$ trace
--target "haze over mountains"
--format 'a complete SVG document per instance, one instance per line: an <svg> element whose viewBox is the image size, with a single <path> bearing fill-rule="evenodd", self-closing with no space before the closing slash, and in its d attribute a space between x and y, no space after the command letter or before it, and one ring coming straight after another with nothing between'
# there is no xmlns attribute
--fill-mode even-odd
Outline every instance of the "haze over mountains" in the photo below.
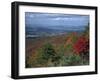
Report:
<svg viewBox="0 0 100 81"><path fill-rule="evenodd" d="M89 22L89 16L87 15L74 15L58 14L42 13L38 13L26 12L25 15L25 19L26 35L28 37L33 37L46 36L50 36L64 34L64 33L76 31L77 32L84 31Z"/></svg>

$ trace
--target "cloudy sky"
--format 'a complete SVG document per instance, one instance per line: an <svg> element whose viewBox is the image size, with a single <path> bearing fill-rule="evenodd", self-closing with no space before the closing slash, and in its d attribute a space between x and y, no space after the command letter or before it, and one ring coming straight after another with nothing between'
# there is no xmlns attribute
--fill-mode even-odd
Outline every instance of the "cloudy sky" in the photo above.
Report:
<svg viewBox="0 0 100 81"><path fill-rule="evenodd" d="M33 28L37 27L41 27L55 29L84 29L86 25L87 26L89 22L89 16L87 15L78 15L64 14L60 14L46 13L38 13L34 12L36 13L32 12L25 12L25 23L26 27L35 27Z"/></svg>

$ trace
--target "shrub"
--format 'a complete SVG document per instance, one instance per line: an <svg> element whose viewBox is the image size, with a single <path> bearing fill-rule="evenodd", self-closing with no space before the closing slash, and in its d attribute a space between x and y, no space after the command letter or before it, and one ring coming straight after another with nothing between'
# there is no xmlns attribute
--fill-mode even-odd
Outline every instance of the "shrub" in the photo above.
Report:
<svg viewBox="0 0 100 81"><path fill-rule="evenodd" d="M89 50L89 40L83 36L81 36L73 46L74 49L73 49L76 54L79 54L84 53L84 54L88 52Z"/></svg>
<svg viewBox="0 0 100 81"><path fill-rule="evenodd" d="M53 57L53 55L54 57L56 53L52 45L53 44L48 43L44 45L42 49L42 55L43 59L49 60L48 59Z"/></svg>
<svg viewBox="0 0 100 81"><path fill-rule="evenodd" d="M37 58L38 56L38 59L37 60L39 64L46 66L48 65L48 62L52 61L52 62L56 60L57 60L55 56L56 54L56 53L52 45L53 44L47 43L45 44L44 44L42 48L39 50Z"/></svg>
<svg viewBox="0 0 100 81"><path fill-rule="evenodd" d="M79 55L71 54L68 56L63 56L63 57L60 64L62 66L66 66L79 65L82 63L81 59Z"/></svg>

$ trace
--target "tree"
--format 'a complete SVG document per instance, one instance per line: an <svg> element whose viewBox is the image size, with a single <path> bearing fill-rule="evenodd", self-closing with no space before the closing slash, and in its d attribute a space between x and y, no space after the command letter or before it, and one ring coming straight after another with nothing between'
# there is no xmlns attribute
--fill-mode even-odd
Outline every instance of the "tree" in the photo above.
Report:
<svg viewBox="0 0 100 81"><path fill-rule="evenodd" d="M39 50L38 55L38 60L37 58L38 63L42 65L47 66L49 61L53 62L52 61L54 57L55 57L56 53L52 45L53 44L47 43L45 44L44 44L42 48Z"/></svg>

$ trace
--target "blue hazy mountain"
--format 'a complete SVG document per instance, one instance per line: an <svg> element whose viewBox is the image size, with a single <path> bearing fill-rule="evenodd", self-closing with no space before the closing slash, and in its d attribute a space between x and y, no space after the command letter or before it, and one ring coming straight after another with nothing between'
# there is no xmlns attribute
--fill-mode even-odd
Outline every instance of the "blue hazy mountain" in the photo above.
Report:
<svg viewBox="0 0 100 81"><path fill-rule="evenodd" d="M65 34L71 32L78 32L79 33L85 30L86 29L65 29L67 30L61 29L53 29L46 27L48 28L40 27L26 27L26 36L29 37L36 37L49 36L53 36Z"/></svg>
<svg viewBox="0 0 100 81"><path fill-rule="evenodd" d="M87 15L77 15L63 14L59 14L43 13L38 13L34 12L36 13L30 12L25 12L25 19L26 35L27 37L31 37L46 36L50 36L62 34L69 32L77 31L76 32L84 31L89 22L89 16Z"/></svg>

